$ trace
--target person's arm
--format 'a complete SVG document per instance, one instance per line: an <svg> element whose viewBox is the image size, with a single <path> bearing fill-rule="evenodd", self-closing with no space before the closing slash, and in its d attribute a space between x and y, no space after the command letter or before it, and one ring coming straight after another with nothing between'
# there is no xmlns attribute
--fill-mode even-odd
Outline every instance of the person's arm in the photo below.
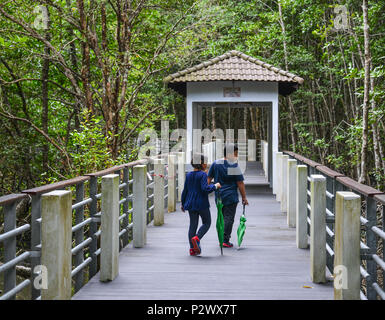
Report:
<svg viewBox="0 0 385 320"><path fill-rule="evenodd" d="M181 197L181 209L184 213L185 209L184 211L184 205L187 194L187 177L185 180L184 186Z"/></svg>
<svg viewBox="0 0 385 320"><path fill-rule="evenodd" d="M245 186L243 181L237 181L237 185L239 190L241 194L242 200L242 204L247 205L249 204L246 196Z"/></svg>
<svg viewBox="0 0 385 320"><path fill-rule="evenodd" d="M213 184L209 184L208 181L208 177L207 179L206 175L202 175L201 184L201 190L205 192L211 193L212 192L218 188L220 188L220 184L219 183Z"/></svg>

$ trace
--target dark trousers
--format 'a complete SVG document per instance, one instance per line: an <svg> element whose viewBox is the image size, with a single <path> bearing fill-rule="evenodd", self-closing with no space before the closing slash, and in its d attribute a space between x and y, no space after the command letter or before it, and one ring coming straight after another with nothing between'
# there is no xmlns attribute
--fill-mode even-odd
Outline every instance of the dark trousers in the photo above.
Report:
<svg viewBox="0 0 385 320"><path fill-rule="evenodd" d="M224 242L229 242L231 236L234 220L234 219L236 212L237 204L239 203L235 203L228 205L224 205L222 210L223 214L224 222Z"/></svg>
<svg viewBox="0 0 385 320"><path fill-rule="evenodd" d="M211 223L211 216L209 208L206 209L198 211L189 211L190 223L188 234L189 241L190 245L190 248L193 248L192 241L191 243L191 238L197 235L200 240L205 234L206 234L210 227ZM200 216L202 220L202 224L197 233L197 230L199 219Z"/></svg>

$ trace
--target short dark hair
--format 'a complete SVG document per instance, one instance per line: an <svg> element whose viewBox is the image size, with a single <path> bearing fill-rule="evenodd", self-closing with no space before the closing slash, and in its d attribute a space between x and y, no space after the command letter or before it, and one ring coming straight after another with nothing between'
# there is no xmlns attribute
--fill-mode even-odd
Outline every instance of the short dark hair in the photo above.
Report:
<svg viewBox="0 0 385 320"><path fill-rule="evenodd" d="M191 161L191 163L192 167L199 170L203 170L203 169L202 165L206 163L207 163L207 157L200 153L195 153L197 154L193 154Z"/></svg>
<svg viewBox="0 0 385 320"><path fill-rule="evenodd" d="M224 149L224 155L226 158L228 154L232 154L236 152L237 150L238 152L238 148L237 144L231 143L226 143Z"/></svg>

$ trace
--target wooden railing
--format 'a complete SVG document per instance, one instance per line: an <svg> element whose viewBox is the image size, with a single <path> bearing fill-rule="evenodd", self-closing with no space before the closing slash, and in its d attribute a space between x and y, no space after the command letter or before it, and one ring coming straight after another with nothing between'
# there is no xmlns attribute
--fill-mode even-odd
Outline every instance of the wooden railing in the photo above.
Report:
<svg viewBox="0 0 385 320"><path fill-rule="evenodd" d="M281 210L287 213L288 225L297 229L297 247L306 248L310 236L311 266L311 275L314 282L325 282L326 267L334 277L335 299L366 299L373 300L380 299L385 300L385 286L384 282L385 270L384 254L385 234L384 224L385 208L385 194L378 190L359 183L344 175L318 163L292 152L285 151L275 153L277 163L278 185L276 189L277 200L281 202Z"/></svg>
<svg viewBox="0 0 385 320"><path fill-rule="evenodd" d="M134 247L139 248L146 244L146 225L154 220L154 225L163 225L165 207L171 212L176 210L176 202L184 183L185 168L184 152L132 162L72 179L24 191L20 193L0 197L0 212L4 218L4 230L0 235L0 242L3 246L1 253L0 273L4 273L4 283L0 299L14 299L23 290L29 290L31 299L68 299L99 271L101 281L113 280L118 271L117 257L120 250L132 242ZM18 203L30 199L29 215L26 222L17 222L16 209ZM29 278L17 283L17 269L24 266L31 273ZM49 288L43 287L46 279Z"/></svg>

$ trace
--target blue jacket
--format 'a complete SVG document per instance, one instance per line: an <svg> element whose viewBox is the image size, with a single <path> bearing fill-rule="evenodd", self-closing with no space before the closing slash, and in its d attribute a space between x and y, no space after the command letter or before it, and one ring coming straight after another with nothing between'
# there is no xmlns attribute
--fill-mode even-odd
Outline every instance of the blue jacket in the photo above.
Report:
<svg viewBox="0 0 385 320"><path fill-rule="evenodd" d="M208 194L215 190L216 188L214 184L207 184L207 174L203 171L192 171L187 173L183 191L182 194L182 205L185 210L196 211L203 210L209 208L210 206L208 199Z"/></svg>
<svg viewBox="0 0 385 320"><path fill-rule="evenodd" d="M212 163L207 176L214 179L215 182L219 182L221 184L221 188L219 191L222 201L223 205L228 205L239 202L238 193L238 187L237 182L245 180L241 170L237 163L230 163L226 160L217 160ZM217 193L216 196L217 199Z"/></svg>

